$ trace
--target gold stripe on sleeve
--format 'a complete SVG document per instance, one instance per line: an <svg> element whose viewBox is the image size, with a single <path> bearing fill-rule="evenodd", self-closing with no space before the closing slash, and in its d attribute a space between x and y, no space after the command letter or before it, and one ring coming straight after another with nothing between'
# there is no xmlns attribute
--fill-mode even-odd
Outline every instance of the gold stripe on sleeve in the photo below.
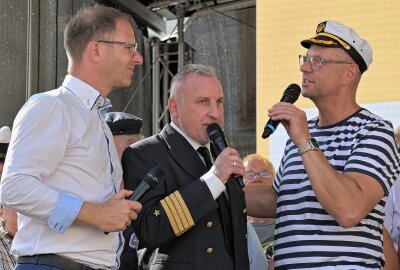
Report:
<svg viewBox="0 0 400 270"><path fill-rule="evenodd" d="M178 228L178 235L181 235L184 230L184 227L182 223L181 218L179 214L176 206L171 199L171 194L165 198L165 202L166 202L170 209L174 219Z"/></svg>
<svg viewBox="0 0 400 270"><path fill-rule="evenodd" d="M160 201L163 208L166 213L169 220L171 226L174 232L174 234L178 236L179 234L179 230L174 218L172 214L170 209L165 200L166 198Z"/></svg>
<svg viewBox="0 0 400 270"><path fill-rule="evenodd" d="M194 221L186 204L181 195L178 191L177 191L173 193L175 196L183 212L183 214L188 225L187 224L187 229L189 229L195 225Z"/></svg>

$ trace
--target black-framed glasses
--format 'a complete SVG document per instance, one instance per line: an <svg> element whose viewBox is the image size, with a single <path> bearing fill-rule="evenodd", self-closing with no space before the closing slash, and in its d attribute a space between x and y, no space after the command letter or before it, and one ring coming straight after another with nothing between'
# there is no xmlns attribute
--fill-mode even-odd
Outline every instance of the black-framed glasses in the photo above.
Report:
<svg viewBox="0 0 400 270"><path fill-rule="evenodd" d="M115 44L124 45L125 47L130 49L132 57L134 57L137 51L137 43L124 42L116 41L101 40L97 40L97 42L102 43L111 44Z"/></svg>
<svg viewBox="0 0 400 270"><path fill-rule="evenodd" d="M321 69L324 64L353 64L353 63L345 61L340 60L336 60L324 59L319 57L315 57L309 56L299 55L299 61L300 67L306 63L310 63L312 70L317 71Z"/></svg>
<svg viewBox="0 0 400 270"><path fill-rule="evenodd" d="M257 175L261 178L265 179L273 175L272 174L272 173L265 171L257 173L253 172L250 171L250 172L245 173L244 178L247 179L254 179Z"/></svg>

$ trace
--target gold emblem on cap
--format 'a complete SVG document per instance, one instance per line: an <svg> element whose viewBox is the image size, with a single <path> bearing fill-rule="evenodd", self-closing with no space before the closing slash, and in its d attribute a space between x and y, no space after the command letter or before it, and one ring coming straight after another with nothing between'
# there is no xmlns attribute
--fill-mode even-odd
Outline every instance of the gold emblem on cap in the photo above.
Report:
<svg viewBox="0 0 400 270"><path fill-rule="evenodd" d="M335 40L341 44L344 49L349 50L350 50L351 47L344 41L338 37L332 34L326 33L322 33L318 35L326 36L330 38Z"/></svg>
<svg viewBox="0 0 400 270"><path fill-rule="evenodd" d="M156 218L157 217L160 215L160 210L154 210L153 214Z"/></svg>
<svg viewBox="0 0 400 270"><path fill-rule="evenodd" d="M325 23L323 22L324 23L320 23L317 27L316 32L317 34L323 31L325 27Z"/></svg>
<svg viewBox="0 0 400 270"><path fill-rule="evenodd" d="M321 40L313 38L309 38L311 39L307 39L314 43L320 44L331 45L336 44L336 43L330 40Z"/></svg>

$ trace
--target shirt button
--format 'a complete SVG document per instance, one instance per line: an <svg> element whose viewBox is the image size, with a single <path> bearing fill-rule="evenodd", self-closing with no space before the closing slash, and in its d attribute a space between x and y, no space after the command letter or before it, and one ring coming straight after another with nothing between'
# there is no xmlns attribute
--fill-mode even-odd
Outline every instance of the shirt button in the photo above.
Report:
<svg viewBox="0 0 400 270"><path fill-rule="evenodd" d="M243 214L246 214L247 213L247 209L246 208L243 210Z"/></svg>
<svg viewBox="0 0 400 270"><path fill-rule="evenodd" d="M213 226L213 222L210 221L206 223L206 227L209 228L211 228Z"/></svg>
<svg viewBox="0 0 400 270"><path fill-rule="evenodd" d="M207 248L207 253L210 254L213 252L213 248L209 247L211 248Z"/></svg>

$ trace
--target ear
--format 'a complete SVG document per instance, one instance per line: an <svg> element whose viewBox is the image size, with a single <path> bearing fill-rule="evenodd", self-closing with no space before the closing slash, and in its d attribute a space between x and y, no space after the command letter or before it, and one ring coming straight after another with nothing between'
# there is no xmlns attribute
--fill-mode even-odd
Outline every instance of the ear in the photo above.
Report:
<svg viewBox="0 0 400 270"><path fill-rule="evenodd" d="M345 73L344 78L344 82L345 84L349 84L354 82L358 76L358 75L360 72L358 67L357 64L352 64L350 65L349 65Z"/></svg>
<svg viewBox="0 0 400 270"><path fill-rule="evenodd" d="M91 41L87 46L85 52L91 61L95 62L99 62L100 61L102 56L104 53L104 52L97 42L93 41Z"/></svg>
<svg viewBox="0 0 400 270"><path fill-rule="evenodd" d="M168 106L171 116L172 119L176 119L177 117L178 112L178 108L177 104L178 100L176 98L172 97L170 98L169 98L168 102Z"/></svg>

